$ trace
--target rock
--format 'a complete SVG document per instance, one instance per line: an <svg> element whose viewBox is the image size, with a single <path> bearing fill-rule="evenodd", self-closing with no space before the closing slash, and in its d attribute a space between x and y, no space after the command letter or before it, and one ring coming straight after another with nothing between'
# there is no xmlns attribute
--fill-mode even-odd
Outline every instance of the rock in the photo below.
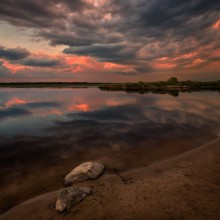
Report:
<svg viewBox="0 0 220 220"><path fill-rule="evenodd" d="M88 179L95 179L100 175L103 173L104 169L104 165L99 163L93 162L87 162L80 165L75 168L68 174L67 175L64 180L64 184L66 185L70 185L72 183L84 181Z"/></svg>
<svg viewBox="0 0 220 220"><path fill-rule="evenodd" d="M83 200L89 195L93 192L92 191L90 188L84 187L70 187L63 189L59 194L56 203L56 211L58 212L62 212L69 209L75 205L79 203Z"/></svg>

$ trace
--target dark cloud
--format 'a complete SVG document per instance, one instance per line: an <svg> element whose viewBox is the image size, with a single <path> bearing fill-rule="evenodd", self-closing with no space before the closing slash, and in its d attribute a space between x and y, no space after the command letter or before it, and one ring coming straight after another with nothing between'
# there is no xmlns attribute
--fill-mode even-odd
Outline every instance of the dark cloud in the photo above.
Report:
<svg viewBox="0 0 220 220"><path fill-rule="evenodd" d="M30 27L51 27L49 26L54 25L62 27L63 21L66 17L65 14L65 10L71 9L73 11L80 11L83 7L84 4L79 0L72 0L74 1L66 0L48 0L45 4L45 0L1 0L0 5L0 18L11 23L15 25Z"/></svg>
<svg viewBox="0 0 220 220"><path fill-rule="evenodd" d="M43 58L30 58L26 59L21 63L26 66L41 67L50 67L57 66L60 62L59 60L55 60L46 58L47 59Z"/></svg>
<svg viewBox="0 0 220 220"><path fill-rule="evenodd" d="M47 40L54 46L59 45L67 45L63 53L87 56L91 56L102 62L111 62L128 65L141 73L153 70L152 63L157 59L163 57L175 58L185 54L197 51L199 53L194 59L203 59L205 64L214 61L209 55L219 47L220 32L212 28L213 24L220 19L220 0L214 0L210 1L204 0L157 0L153 1L141 0L135 0L118 1L114 0L104 1L97 1L98 5L92 4L85 0L50 0L45 3L43 0L2 0L0 3L0 19L7 21L15 25L33 27L37 27L38 32L37 36ZM184 58L181 60L173 61L177 68L184 68L192 63L193 59ZM38 61L28 60L26 65L34 66L38 66ZM39 62L44 66L56 66L56 61L45 63Z"/></svg>
<svg viewBox="0 0 220 220"><path fill-rule="evenodd" d="M69 33L64 33L56 31L52 32L44 31L40 32L39 35L40 36L46 39L50 40L50 44L53 46L59 45L76 46L89 46L97 42L93 40L97 38L97 34L96 32L95 34L94 29L97 29L97 27L89 27L85 29L82 30L82 25L81 27L79 23L77 26L81 28L79 28L75 27L73 31L73 32L77 32L75 34ZM100 37L98 42L103 44L107 43L111 44L112 43L117 43L122 41L121 37L113 34L109 34L107 37L104 33L99 33L99 37ZM89 32L87 30L91 28L93 29L93 30L94 31Z"/></svg>
<svg viewBox="0 0 220 220"><path fill-rule="evenodd" d="M18 60L28 57L30 54L30 52L23 48L10 48L12 49L8 48L7 49L5 48L0 46L0 58L3 58L9 60Z"/></svg>
<svg viewBox="0 0 220 220"><path fill-rule="evenodd" d="M220 10L220 4L218 0L213 0L211 3L205 0L185 0L187 1L179 0L157 0L155 1L138 1L139 4L135 5L139 7L138 15L132 20L137 24L139 24L139 27L147 27L147 28L151 27L156 28L160 27L161 31L171 28L171 29L178 28L176 29L182 28L187 25L189 28L191 24L187 23L194 18L198 18L198 16L202 16L216 12ZM214 20L217 18L211 18L207 16L205 21L210 21L202 24L203 27L211 25L209 22ZM201 24L197 22L197 24L194 28L198 27L201 28ZM122 11L126 8L122 7Z"/></svg>
<svg viewBox="0 0 220 220"><path fill-rule="evenodd" d="M77 37L71 34L65 34L57 32L52 33L43 31L45 32L41 32L40 35L42 37L50 40L50 44L53 46L60 45L79 46L91 45L94 42L93 39L90 39L85 37L79 38L77 35Z"/></svg>
<svg viewBox="0 0 220 220"><path fill-rule="evenodd" d="M4 65L3 67L3 63L4 62L0 61L0 77L3 78L8 77L9 74L10 76L10 72Z"/></svg>
<svg viewBox="0 0 220 220"><path fill-rule="evenodd" d="M158 58L167 57L173 59L184 54L192 53L199 50L199 53L195 59L201 59L205 60L204 64L211 62L210 54L217 48L219 48L218 41L220 34L210 27L219 19L220 1L216 1L208 2L204 0L194 1L177 1L171 0L167 1L163 0L149 1L140 0L136 1L108 1L108 7L103 9L104 12L98 15L105 16L110 13L111 17L110 21L102 21L103 17L96 16L97 18L87 17L87 25L85 29L83 25L78 25L73 22L76 26L74 30L75 35L73 39L70 37L68 42L62 42L60 38L56 42L55 35L52 40L53 44L60 43L71 47L65 49L63 53L81 55L88 55L94 57L99 61L113 62L132 66L136 70L141 73L152 71L151 62ZM175 60L176 68L183 68L193 63L193 59L183 58L182 64ZM109 35L116 36L118 41L110 43L110 41L104 42ZM76 40L82 36L82 40ZM97 34L94 36L90 32ZM105 32L106 36L101 35Z"/></svg>
<svg viewBox="0 0 220 220"><path fill-rule="evenodd" d="M154 70L152 68L146 65L142 66L140 66L135 68L136 71L140 73L144 73L151 72Z"/></svg>
<svg viewBox="0 0 220 220"><path fill-rule="evenodd" d="M117 62L121 63L124 61L126 61L132 57L134 57L136 52L135 49L131 48L130 49L122 44L94 44L90 46L72 47L66 49L65 48L63 52L67 54L74 54L84 56L88 55L93 57L97 58L98 61L106 61Z"/></svg>

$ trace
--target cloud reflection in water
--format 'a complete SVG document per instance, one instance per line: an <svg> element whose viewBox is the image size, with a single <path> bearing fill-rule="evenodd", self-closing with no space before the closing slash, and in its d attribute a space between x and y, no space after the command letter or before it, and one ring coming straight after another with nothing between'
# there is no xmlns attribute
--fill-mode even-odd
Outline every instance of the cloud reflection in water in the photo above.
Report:
<svg viewBox="0 0 220 220"><path fill-rule="evenodd" d="M26 89L13 89L9 91L4 91L0 98L1 105L0 110L0 121L0 136L4 138L4 142L0 142L0 155L1 166L4 167L20 164L39 162L45 163L49 161L59 161L60 158L70 158L82 153L90 155L95 153L99 154L104 147L107 151L116 150L121 151L134 148L146 148L153 142L165 139L180 138L192 138L200 133L201 139L205 136L215 137L220 135L220 110L219 93L215 92L181 93L179 97L173 97L168 95L156 94L129 94L122 92L102 92L95 88L88 89L45 89L42 91L37 89L29 90L30 92L26 94ZM19 100L25 100L25 102L13 103L9 109L5 103L9 103L15 97ZM78 108L70 108L70 106L82 106Z"/></svg>

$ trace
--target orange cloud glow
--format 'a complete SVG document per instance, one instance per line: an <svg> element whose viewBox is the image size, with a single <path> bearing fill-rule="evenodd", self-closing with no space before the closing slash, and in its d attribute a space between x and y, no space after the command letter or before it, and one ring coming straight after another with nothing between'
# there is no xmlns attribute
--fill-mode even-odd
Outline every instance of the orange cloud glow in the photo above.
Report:
<svg viewBox="0 0 220 220"><path fill-rule="evenodd" d="M5 60L3 62L3 66L4 66L8 69L13 73L16 73L18 71L28 69L32 69L30 68L26 68L28 67L17 64L12 64Z"/></svg>
<svg viewBox="0 0 220 220"><path fill-rule="evenodd" d="M85 65L91 62L91 58L89 57L84 56L80 57L76 56L64 56L64 58L65 62L69 65L77 64L80 65L78 64L82 65Z"/></svg>
<svg viewBox="0 0 220 220"><path fill-rule="evenodd" d="M153 68L158 69L171 69L176 67L176 64L168 62L166 63L155 63L153 64Z"/></svg>
<svg viewBox="0 0 220 220"><path fill-rule="evenodd" d="M218 20L213 26L214 29L216 29L220 30L220 20Z"/></svg>
<svg viewBox="0 0 220 220"><path fill-rule="evenodd" d="M186 65L186 68L191 68L196 67L206 62L204 59L196 58L198 59L193 60L193 61L190 65Z"/></svg>
<svg viewBox="0 0 220 220"><path fill-rule="evenodd" d="M69 67L67 68L70 68L71 72L79 72L87 70L100 71L122 71L127 72L132 71L131 68L123 65L107 62L99 62L95 60L95 59L88 56L82 56L68 55L64 55L59 59L63 59L65 64L66 63Z"/></svg>

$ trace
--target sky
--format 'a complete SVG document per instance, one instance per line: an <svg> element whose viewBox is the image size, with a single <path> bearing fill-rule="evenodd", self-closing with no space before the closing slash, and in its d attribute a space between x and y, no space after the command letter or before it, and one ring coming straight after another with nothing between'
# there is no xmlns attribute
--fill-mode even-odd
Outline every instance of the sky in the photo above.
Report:
<svg viewBox="0 0 220 220"><path fill-rule="evenodd" d="M58 81L105 82L125 82L165 80L173 76L181 80L220 80L220 0L214 0L104 0L0 0L0 82Z"/></svg>

